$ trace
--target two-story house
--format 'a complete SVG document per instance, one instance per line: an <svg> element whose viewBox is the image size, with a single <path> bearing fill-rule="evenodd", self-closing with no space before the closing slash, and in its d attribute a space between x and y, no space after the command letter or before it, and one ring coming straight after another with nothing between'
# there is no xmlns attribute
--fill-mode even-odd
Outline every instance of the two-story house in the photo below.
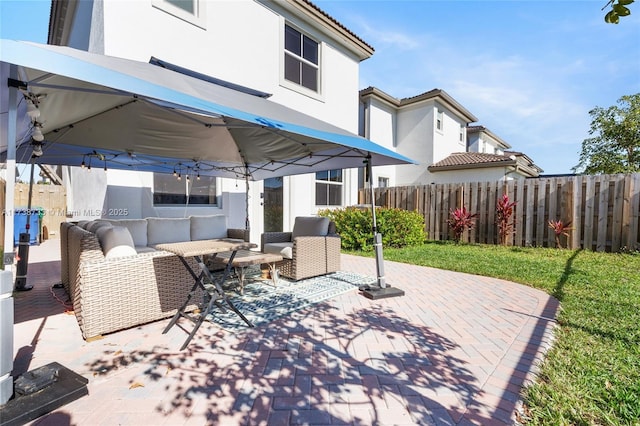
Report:
<svg viewBox="0 0 640 426"><path fill-rule="evenodd" d="M446 92L440 89L435 89L413 97L400 99L393 97L377 88L370 87L360 91L360 134L378 143L416 160L420 164L378 167L374 171L374 180L379 187L386 186L420 185L434 183L493 181L537 176L542 170L536 166L530 158L521 153L507 151L511 146L485 127L471 124L479 120L475 116Z"/></svg>
<svg viewBox="0 0 640 426"><path fill-rule="evenodd" d="M471 182L508 180L531 177L538 177L543 170L534 163L529 157L522 153L509 150L511 146L498 136L484 126L473 125L467 127L467 150L463 152L455 152L427 167L431 175L431 182L439 183L452 182Z"/></svg>
<svg viewBox="0 0 640 426"><path fill-rule="evenodd" d="M222 80L221 84L231 83L239 90L250 90L277 102L354 133L358 133L358 105L359 63L373 55L373 47L306 0L242 0L226 2L214 2L202 0L153 0L142 2L124 2L108 1L53 2L48 43L68 46L100 54L137 60L173 64L190 71ZM231 227L243 227L245 223L245 181L225 178L191 179L191 197L185 202L185 180L179 181L170 174L110 170L106 173L89 173L79 168L66 168L63 173L68 186L69 211L109 211L126 205L130 217L165 216L223 213L227 216ZM255 242L263 230L290 229L295 216L315 214L321 208L353 204L357 203L358 170L337 170L251 182L249 186L251 238Z"/></svg>

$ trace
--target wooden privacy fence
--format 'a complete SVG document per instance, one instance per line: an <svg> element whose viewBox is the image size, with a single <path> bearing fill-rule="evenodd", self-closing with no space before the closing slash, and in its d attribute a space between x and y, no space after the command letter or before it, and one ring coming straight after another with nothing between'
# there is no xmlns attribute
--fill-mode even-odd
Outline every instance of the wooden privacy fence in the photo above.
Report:
<svg viewBox="0 0 640 426"><path fill-rule="evenodd" d="M374 189L375 205L382 207L419 211L425 217L425 229L430 240L443 240L453 238L447 223L451 210L461 206L477 215L474 229L463 234L462 241L475 243L496 244L500 242L496 220L496 207L499 198L505 193L516 203L513 216L514 232L507 239L507 245L546 247L555 247L555 233L548 225L549 220L571 221L570 237L560 237L563 247L616 252L624 250L640 250L640 174L555 177L494 182L484 182L379 188ZM371 204L370 191L362 189L359 195L359 204Z"/></svg>
<svg viewBox="0 0 640 426"><path fill-rule="evenodd" d="M42 218L42 227L40 237L40 241L52 238L57 238L61 222L66 221L66 192L64 187L59 185L51 185L37 184L33 186L31 207L35 210L36 207L44 211L44 215ZM14 204L16 208L22 208L26 209L28 202L29 184L20 183L16 183L15 187ZM4 229L5 215L15 213L12 211L7 211L4 204L5 202L6 182L0 178L0 186L2 197L0 201L0 205L2 208L2 214L0 226L0 246L2 246L4 241Z"/></svg>

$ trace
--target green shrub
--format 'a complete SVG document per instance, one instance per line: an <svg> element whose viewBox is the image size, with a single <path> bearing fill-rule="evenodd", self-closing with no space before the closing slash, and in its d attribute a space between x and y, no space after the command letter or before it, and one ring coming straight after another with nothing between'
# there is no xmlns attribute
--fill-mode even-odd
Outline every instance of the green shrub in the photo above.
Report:
<svg viewBox="0 0 640 426"><path fill-rule="evenodd" d="M378 231L382 236L383 247L399 248L424 244L426 240L424 217L417 212L395 209L376 208L376 215ZM321 216L328 217L336 223L337 230L341 237L342 248L346 250L352 250L373 251L372 213L370 208L347 207L343 209L327 209L317 212Z"/></svg>

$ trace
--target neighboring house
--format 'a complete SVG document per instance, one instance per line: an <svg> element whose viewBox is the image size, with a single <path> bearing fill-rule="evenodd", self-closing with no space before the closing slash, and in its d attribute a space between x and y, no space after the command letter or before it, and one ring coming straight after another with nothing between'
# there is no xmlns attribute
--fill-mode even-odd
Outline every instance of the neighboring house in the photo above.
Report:
<svg viewBox="0 0 640 426"><path fill-rule="evenodd" d="M528 156L520 152L508 151L511 146L484 126L467 126L467 135L468 147L466 152L459 152L453 153L443 159L428 166L431 177L433 183L494 181L534 177L538 177L543 170L534 164Z"/></svg>
<svg viewBox="0 0 640 426"><path fill-rule="evenodd" d="M152 58L237 85L236 89L251 91L257 96L269 96L271 100L358 134L358 109L359 63L373 55L373 48L349 30L306 0L243 0L223 2L199 0L155 0L122 2L122 1L53 1L48 43L68 46L101 54L148 62ZM194 184L186 207L184 189L185 179L178 181L173 175L110 170L106 173L67 167L62 173L67 185L68 203L75 220L88 218L86 212L126 211L128 217L166 216L223 213L229 217L229 227L245 227L245 180L213 178L190 181ZM358 169L333 171L252 182L249 189L250 205L251 241L258 241L263 230L291 229L295 216L315 214L321 208L357 204Z"/></svg>
<svg viewBox="0 0 640 426"><path fill-rule="evenodd" d="M473 125L478 119L446 92L440 89L435 89L410 98L397 99L374 87L370 87L360 91L360 134L417 161L419 165L384 166L374 169L374 186L389 186L421 185L435 183L473 182L512 179L524 177L536 177L542 171L525 154L505 151L512 147L483 126Z"/></svg>
<svg viewBox="0 0 640 426"><path fill-rule="evenodd" d="M388 186L423 184L431 182L427 166L444 158L452 153L466 150L466 128L469 123L477 121L476 117L443 90L435 89L411 98L397 99L374 87L369 87L360 91L361 134L374 142L388 147L420 163L416 165L400 166L389 166L374 169L374 181L388 182Z"/></svg>
<svg viewBox="0 0 640 426"><path fill-rule="evenodd" d="M466 130L467 132L467 140L468 152L472 152L503 155L506 149L512 148L511 146L484 126L475 125L473 126L468 126Z"/></svg>

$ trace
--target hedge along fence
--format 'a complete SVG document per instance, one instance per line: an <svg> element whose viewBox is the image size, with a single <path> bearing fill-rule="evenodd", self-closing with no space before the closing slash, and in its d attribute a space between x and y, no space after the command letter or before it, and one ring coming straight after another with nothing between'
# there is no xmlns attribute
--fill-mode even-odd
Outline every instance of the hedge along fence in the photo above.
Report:
<svg viewBox="0 0 640 426"><path fill-rule="evenodd" d="M415 210L421 213L425 220L425 229L429 240L440 240L453 239L447 221L451 210L464 206L472 213L477 213L476 226L462 235L461 241L488 244L499 244L499 238L496 220L496 205L503 193L507 193L510 200L517 202L513 216L514 233L507 238L507 245L520 246L555 247L555 233L548 225L549 220L571 221L570 237L561 237L562 244L570 249L581 248L598 251L640 250L640 174L556 177L494 182L482 182L455 184L437 184L374 189L375 204L382 207ZM371 204L369 190L360 190L359 203Z"/></svg>

